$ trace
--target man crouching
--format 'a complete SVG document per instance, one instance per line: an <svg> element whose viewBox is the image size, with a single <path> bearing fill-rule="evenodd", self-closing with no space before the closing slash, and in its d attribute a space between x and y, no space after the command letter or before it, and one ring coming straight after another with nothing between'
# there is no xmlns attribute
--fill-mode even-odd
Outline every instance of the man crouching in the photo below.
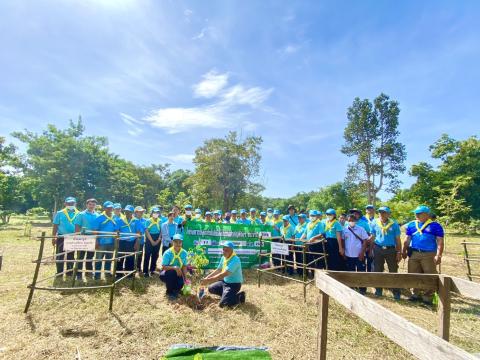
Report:
<svg viewBox="0 0 480 360"><path fill-rule="evenodd" d="M231 307L245 302L245 292L243 291L239 292L243 281L241 262L239 257L235 254L233 242L228 241L223 243L223 255L219 262L217 269L208 275L201 281L201 285L205 285L212 284L208 287L208 291L212 294L222 296L219 305L221 307L227 306Z"/></svg>

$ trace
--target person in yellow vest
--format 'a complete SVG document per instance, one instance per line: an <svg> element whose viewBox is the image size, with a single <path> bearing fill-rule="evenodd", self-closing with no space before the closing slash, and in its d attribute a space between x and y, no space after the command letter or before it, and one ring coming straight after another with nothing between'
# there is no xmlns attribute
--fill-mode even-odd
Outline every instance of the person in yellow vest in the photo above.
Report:
<svg viewBox="0 0 480 360"><path fill-rule="evenodd" d="M75 233L75 227L74 222L76 217L79 212L76 208L76 199L73 197L67 197L64 203L65 207L56 213L53 222L52 236L55 236L52 240L52 245L55 246L56 260L63 260L64 255L58 255L64 253L64 239L63 235ZM73 267L73 262L66 262L66 276L70 276L73 275L72 271ZM57 275L64 272L64 263L58 261L56 264ZM66 252L66 260L74 260L74 251Z"/></svg>
<svg viewBox="0 0 480 360"><path fill-rule="evenodd" d="M187 251L182 248L183 242L183 237L180 233L173 236L173 246L166 250L162 259L162 270L160 274L160 278L166 285L166 294L170 300L175 300L177 297L185 282L185 278L187 274Z"/></svg>
<svg viewBox="0 0 480 360"><path fill-rule="evenodd" d="M240 259L236 254L234 250L236 246L230 241L221 243L222 247L223 255L218 264L217 269L201 280L201 285L205 285L212 284L208 287L208 291L212 294L221 296L219 306L222 307L226 306L231 307L245 302L246 295L244 291L240 291L243 281L242 267Z"/></svg>

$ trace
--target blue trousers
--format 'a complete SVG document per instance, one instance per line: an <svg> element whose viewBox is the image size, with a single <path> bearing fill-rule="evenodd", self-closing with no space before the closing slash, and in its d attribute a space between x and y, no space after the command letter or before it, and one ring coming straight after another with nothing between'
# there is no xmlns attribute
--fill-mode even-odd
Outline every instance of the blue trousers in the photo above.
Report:
<svg viewBox="0 0 480 360"><path fill-rule="evenodd" d="M233 306L239 304L238 293L241 288L241 283L227 283L224 281L217 281L209 286L208 289L209 293L221 296L220 306Z"/></svg>
<svg viewBox="0 0 480 360"><path fill-rule="evenodd" d="M101 275L102 263L104 259L105 261L104 269L105 273L110 272L113 255L114 245L112 244L108 244L106 245L99 245L97 250L111 251L113 251L108 253L102 252L97 251L95 255L95 279L100 279Z"/></svg>
<svg viewBox="0 0 480 360"><path fill-rule="evenodd" d="M365 272L366 268L365 261L360 261L358 257L346 257L346 265L347 271L358 272ZM364 286L363 288L359 288L360 293L364 294L366 293L366 289Z"/></svg>
<svg viewBox="0 0 480 360"><path fill-rule="evenodd" d="M175 270L169 270L165 271L161 271L160 276L161 281L163 281L166 285L166 290L167 294L178 294L182 288L184 284L183 276L178 276Z"/></svg>

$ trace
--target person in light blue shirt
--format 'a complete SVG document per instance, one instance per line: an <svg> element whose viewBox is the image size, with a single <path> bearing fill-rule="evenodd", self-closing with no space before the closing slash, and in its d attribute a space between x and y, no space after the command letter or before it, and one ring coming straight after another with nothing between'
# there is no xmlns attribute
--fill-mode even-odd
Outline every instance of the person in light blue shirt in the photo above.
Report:
<svg viewBox="0 0 480 360"><path fill-rule="evenodd" d="M120 219L122 216L122 207L121 203L114 203L113 206L113 218L116 220Z"/></svg>
<svg viewBox="0 0 480 360"><path fill-rule="evenodd" d="M160 210L157 206L151 209L151 214L150 218L146 220L145 227L145 235L146 239L145 244L145 251L143 269L144 273L144 277L152 276L156 268L156 265L159 255L161 244L161 229Z"/></svg>
<svg viewBox="0 0 480 360"><path fill-rule="evenodd" d="M237 223L240 224L249 225L251 224L250 220L246 217L247 213L245 209L241 209L240 212L240 219L237 220Z"/></svg>
<svg viewBox="0 0 480 360"><path fill-rule="evenodd" d="M263 224L259 218L257 218L257 210L254 208L250 208L250 217L248 219L252 225L254 224L259 225Z"/></svg>
<svg viewBox="0 0 480 360"><path fill-rule="evenodd" d="M208 287L208 291L212 294L221 296L219 306L222 307L226 306L231 307L245 302L246 295L244 291L240 291L243 281L242 267L240 258L236 254L234 250L235 246L232 241L222 242L222 249L223 255L218 264L217 269L201 280L201 285L206 286L204 285L212 284Z"/></svg>
<svg viewBox="0 0 480 360"><path fill-rule="evenodd" d="M96 218L100 215L95 211L97 204L97 200L93 198L86 200L86 209L78 214L74 220L75 228L75 232L79 232L87 234L91 234L94 229ZM77 251L77 260L86 260L85 261L86 277L94 277L93 268L93 260L95 253L94 251ZM83 267L84 263L82 261L78 263L77 280L81 281L83 273Z"/></svg>
<svg viewBox="0 0 480 360"><path fill-rule="evenodd" d="M95 257L95 279L99 280L101 276L102 261L105 260L104 270L106 275L111 269L111 260L113 256L114 246L114 238L109 234L105 235L103 234L99 234L97 240L97 249ZM94 223L94 230L104 232L114 233L120 230L117 222L113 216L113 204L110 200L103 203L104 212L97 217Z"/></svg>
<svg viewBox="0 0 480 360"><path fill-rule="evenodd" d="M308 249L308 263L311 264L310 267L317 268L324 268L325 264L324 260L320 254L324 253L324 247L322 243L325 231L325 225L318 217L319 211L313 209L309 211L309 215L311 220L307 225L303 238L309 244ZM313 277L313 270L310 271L309 277ZM330 256L328 259L328 267L330 270ZM327 244L327 253L328 251L328 242Z"/></svg>
<svg viewBox="0 0 480 360"><path fill-rule="evenodd" d="M133 253L138 250L139 246L140 238L142 235L144 229L140 219L133 216L134 208L131 204L124 207L124 215L116 220L120 229L120 233L119 252L126 253ZM117 271L133 271L135 267L135 256L133 255L117 260ZM119 278L123 277L125 274L120 273L116 276ZM121 234L137 234L137 236L123 235ZM131 278L135 274L130 274Z"/></svg>
<svg viewBox="0 0 480 360"><path fill-rule="evenodd" d="M172 241L173 245L167 250L165 252L162 257L162 270L160 274L160 280L166 283L166 294L171 301L177 298L179 293L183 286L187 275L187 251L183 249L183 236L180 234L175 234ZM172 221L173 219L173 212L172 214Z"/></svg>
<svg viewBox="0 0 480 360"><path fill-rule="evenodd" d="M138 247L138 251L141 251L140 252L137 256L137 262L136 266L138 273L142 273L143 256L145 251L144 249L145 239L145 229L146 219L144 218L145 210L142 206L136 206L134 209L134 215L136 219L140 222L141 226L141 237L139 238Z"/></svg>
<svg viewBox="0 0 480 360"><path fill-rule="evenodd" d="M290 223L288 215L282 218L283 224L280 229L281 234L283 238L283 242L287 243L292 244L295 237L295 227ZM281 268L277 269L277 271L282 271L280 272L285 273L285 267L287 273L292 276L293 272L293 252L289 251L289 255L281 255ZM276 256L278 261L279 255L272 255L274 261ZM289 248L291 250L293 250L290 246ZM275 265L275 260L274 263Z"/></svg>
<svg viewBox="0 0 480 360"><path fill-rule="evenodd" d="M177 225L177 233L182 234L183 234L183 228L184 220L185 220L180 214L180 208L176 205L174 205L172 209L173 214L173 220Z"/></svg>
<svg viewBox="0 0 480 360"><path fill-rule="evenodd" d="M168 216L168 220L166 223L162 224L161 232L162 242L162 255L164 254L167 249L171 246L173 239L174 235L178 233L177 228L178 230L177 225L174 221L174 214L173 212L169 212Z"/></svg>
<svg viewBox="0 0 480 360"><path fill-rule="evenodd" d="M375 222L375 206L371 204L368 204L365 208L366 214L365 218L368 222L370 226Z"/></svg>
<svg viewBox="0 0 480 360"><path fill-rule="evenodd" d="M298 215L296 214L296 210L294 205L289 205L287 209L288 213L288 218L291 225L295 228L299 221L298 219Z"/></svg>
<svg viewBox="0 0 480 360"><path fill-rule="evenodd" d="M391 219L391 212L390 208L386 206L383 206L378 209L379 217L370 222L371 234L373 246L374 272L383 272L385 263L387 263L388 269L390 273L398 273L398 264L401 259L401 244L400 235L401 233L399 224L394 220ZM400 289L394 289L392 290L395 300L400 300ZM377 297L382 296L383 292L383 288L377 288L375 294Z"/></svg>
<svg viewBox="0 0 480 360"><path fill-rule="evenodd" d="M52 245L55 246L56 259L61 260L66 256L66 260L74 260L74 252L70 251L64 253L64 235L75 233L75 227L74 222L79 212L76 208L76 199L73 197L67 197L64 203L65 207L56 213L53 220L52 239ZM73 262L66 262L67 267L66 276L72 276ZM56 263L57 274L64 273L64 263L60 262Z"/></svg>
<svg viewBox="0 0 480 360"><path fill-rule="evenodd" d="M303 248L305 241L301 239L305 238L304 234L306 233L307 224L306 220L307 218L306 214L300 214L298 217L299 222L295 228L294 238L296 239L295 244L296 245L294 248L296 251L294 255L296 266L296 271L298 275L303 276L303 264L308 260L303 258Z"/></svg>

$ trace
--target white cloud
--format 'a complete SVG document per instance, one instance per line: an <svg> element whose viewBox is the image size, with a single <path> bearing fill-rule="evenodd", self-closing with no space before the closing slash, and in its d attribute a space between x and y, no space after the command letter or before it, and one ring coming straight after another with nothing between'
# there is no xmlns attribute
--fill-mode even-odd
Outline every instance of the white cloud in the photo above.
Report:
<svg viewBox="0 0 480 360"><path fill-rule="evenodd" d="M187 163L185 164L191 163L195 155L193 154L177 154L173 155L164 155L160 156L162 157L177 163Z"/></svg>
<svg viewBox="0 0 480 360"><path fill-rule="evenodd" d="M207 73L203 75L203 80L197 84L193 86L194 93L196 97L203 97L210 98L216 96L219 92L221 90L227 85L228 79L228 73L220 74L216 73L218 72L212 70Z"/></svg>
<svg viewBox="0 0 480 360"><path fill-rule="evenodd" d="M239 84L227 87L229 77L227 73L221 74L211 71L203 75L203 80L199 83L193 86L194 97L215 98L211 103L193 107L181 107L163 108L151 111L143 120L151 125L165 130L171 134L183 132L196 128L227 128L239 126L248 131L253 131L258 124L242 119L247 115L251 109L259 109L268 98L273 91L273 88L266 89L259 87L253 87L249 88ZM264 111L271 111L269 107Z"/></svg>
<svg viewBox="0 0 480 360"><path fill-rule="evenodd" d="M137 136L143 133L143 129L140 127L143 123L144 122L140 121L129 115L124 113L120 113L120 116L122 120L127 126L127 132L132 136Z"/></svg>

